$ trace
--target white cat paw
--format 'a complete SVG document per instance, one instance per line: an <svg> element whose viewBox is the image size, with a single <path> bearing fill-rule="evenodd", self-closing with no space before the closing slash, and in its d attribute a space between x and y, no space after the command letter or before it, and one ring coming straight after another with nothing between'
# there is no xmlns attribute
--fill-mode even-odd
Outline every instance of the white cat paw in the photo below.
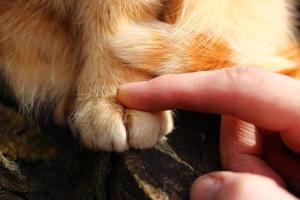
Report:
<svg viewBox="0 0 300 200"><path fill-rule="evenodd" d="M153 146L165 135L171 132L173 128L173 123L171 111L167 111L154 113L151 113L128 109L122 108L124 107L114 101L106 100L101 100L94 102L88 102L78 108L73 118L73 124L78 131L77 135L86 147L96 150L116 151L120 152L126 150L131 147L141 149L149 148Z"/></svg>

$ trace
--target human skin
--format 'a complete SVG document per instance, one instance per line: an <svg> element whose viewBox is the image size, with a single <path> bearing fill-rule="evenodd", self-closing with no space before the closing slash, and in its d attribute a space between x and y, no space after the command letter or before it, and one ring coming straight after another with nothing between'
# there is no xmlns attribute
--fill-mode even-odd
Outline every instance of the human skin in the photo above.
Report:
<svg viewBox="0 0 300 200"><path fill-rule="evenodd" d="M203 191L209 191L207 187L216 189L210 199L220 199L219 193L225 192L229 199L241 199L246 194L254 198L268 197L272 199L297 199L284 190L285 184L291 185L296 189L300 189L300 160L298 156L300 152L300 139L299 134L300 122L300 82L287 76L273 73L252 67L236 67L221 70L173 75L165 75L148 81L126 84L120 87L117 95L119 102L128 107L153 112L170 109L183 109L195 111L222 114L221 131L220 135L221 139L220 147L222 167L227 170L240 173L219 172L201 177L193 184L191 191L191 199L205 199Z"/></svg>

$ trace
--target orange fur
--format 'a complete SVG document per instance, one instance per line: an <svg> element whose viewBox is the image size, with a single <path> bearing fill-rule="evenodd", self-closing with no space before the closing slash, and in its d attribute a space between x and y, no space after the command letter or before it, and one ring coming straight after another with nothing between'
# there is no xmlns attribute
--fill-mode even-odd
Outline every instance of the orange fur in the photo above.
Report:
<svg viewBox="0 0 300 200"><path fill-rule="evenodd" d="M266 17L265 12L258 6L265 6L272 7L274 1L270 0L266 2L239 2L235 0L227 0L222 3L218 0L206 1L190 0L182 1L172 0L166 5L170 6L164 19L172 25L169 25L158 22L150 24L146 23L132 23L122 29L117 34L112 43L114 53L121 59L132 67L145 70L153 74L179 73L206 70L210 70L237 65L251 65L264 68L272 71L285 73L298 67L299 61L294 59L289 55L280 53L289 46L295 46L294 52L289 54L299 55L299 48L293 30L294 20L291 13L294 2L282 0L276 2L277 6L273 16ZM280 24L283 28L278 28L276 23ZM171 20L168 16L175 13ZM248 23L247 32L243 32ZM243 10L247 10L252 13L243 12ZM232 10L227 6L233 5ZM202 14L208 12L209 16ZM178 7L182 8L178 13ZM262 26L260 29L254 26ZM257 6L257 13L254 7ZM207 17L206 21L202 19Z"/></svg>
<svg viewBox="0 0 300 200"><path fill-rule="evenodd" d="M298 47L293 32L294 20L292 14L293 2L289 0L242 1L238 0L96 0L83 1L61 0L0 0L0 70L24 111L38 110L42 106L52 105L55 121L59 124L63 124L67 121L78 130L78 136L86 146L95 149L123 151L130 147L145 148L153 146L159 139L172 130L173 124L170 111L155 113L148 113L125 108L116 101L115 96L119 85L128 82L151 79L155 75L217 69L234 65L252 65L275 71L290 73L299 66ZM293 53L283 53L287 46L295 46ZM266 8L271 9L271 13L266 14Z"/></svg>
<svg viewBox="0 0 300 200"><path fill-rule="evenodd" d="M298 45L296 46L287 48L286 50L282 51L281 55L289 60L293 61L295 64L295 66L290 68L284 69L280 71L277 72L283 74L284 74L292 77L298 79L300 79L300 49Z"/></svg>
<svg viewBox="0 0 300 200"><path fill-rule="evenodd" d="M204 35L201 34L193 39L189 49L187 51L191 57L191 64L185 68L184 67L184 72L192 72L199 71L199 67L202 70L214 70L219 68L230 67L234 65L234 63L230 60L231 54L231 50L228 45L224 42L219 40L217 41L212 40L212 41ZM199 41L201 45L198 45ZM203 42L203 41L207 41L208 42Z"/></svg>
<svg viewBox="0 0 300 200"><path fill-rule="evenodd" d="M121 83L149 79L151 75L136 69L122 67L120 62L111 52L108 41L118 30L119 26L123 26L132 21L141 21L154 19L159 15L161 3L157 0L141 1L132 0L120 1L113 1L95 0L74 2L70 0L29 0L0 0L0 70L20 104L22 111L38 110L42 106L53 105L55 121L59 124L65 124L66 117L78 131L78 136L86 146L95 149L113 150L120 151L126 150L130 146L138 148L145 148L153 146L163 135L171 131L172 127L171 115L169 111L158 113L145 113L124 108L115 101L116 90Z"/></svg>
<svg viewBox="0 0 300 200"><path fill-rule="evenodd" d="M163 13L163 21L167 22L168 23L172 24L176 23L176 21L180 12L182 8L183 1L181 0L172 0L170 1L166 1L165 5L165 9Z"/></svg>

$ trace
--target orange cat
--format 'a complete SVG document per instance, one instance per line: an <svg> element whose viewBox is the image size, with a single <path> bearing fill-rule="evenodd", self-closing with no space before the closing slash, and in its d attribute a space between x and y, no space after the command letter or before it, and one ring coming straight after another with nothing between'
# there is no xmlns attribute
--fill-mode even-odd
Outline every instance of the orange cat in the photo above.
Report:
<svg viewBox="0 0 300 200"><path fill-rule="evenodd" d="M159 139L172 130L173 126L171 112L148 113L125 108L118 103L115 97L117 88L123 83L149 79L156 75L204 70L209 70L237 65L252 65L276 71L292 72L297 67L298 45L294 35L294 20L293 16L294 2L290 0L131 0L90 0L82 1L60 0L0 0L0 70L24 111L39 110L40 106L53 105L55 122L64 124L67 118L78 131L78 135L83 143L88 147L95 149L122 151L130 147L139 148L147 148L153 146Z"/></svg>

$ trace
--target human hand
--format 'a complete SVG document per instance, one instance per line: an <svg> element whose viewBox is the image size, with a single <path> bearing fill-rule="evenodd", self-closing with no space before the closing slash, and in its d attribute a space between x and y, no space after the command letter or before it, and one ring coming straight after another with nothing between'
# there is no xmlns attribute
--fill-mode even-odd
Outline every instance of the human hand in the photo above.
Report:
<svg viewBox="0 0 300 200"><path fill-rule="evenodd" d="M297 189L300 183L300 162L296 154L300 154L300 138L298 133L300 129L300 95L300 82L289 77L264 71L255 68L237 67L223 70L175 75L166 75L141 83L132 83L122 86L118 93L118 100L126 106L147 111L155 111L178 108L197 111L223 114L221 130L221 156L223 168L238 172L248 172L266 176L274 180L280 185L284 186L284 181ZM258 179L263 177L238 174L242 176L252 177L248 184L253 183L255 188L261 183ZM198 194L199 189L192 189L192 194ZM196 181L193 188L197 188L201 181ZM265 190L270 195L276 198L275 193ZM234 175L227 174L224 180ZM269 189L280 192L278 188Z"/></svg>

